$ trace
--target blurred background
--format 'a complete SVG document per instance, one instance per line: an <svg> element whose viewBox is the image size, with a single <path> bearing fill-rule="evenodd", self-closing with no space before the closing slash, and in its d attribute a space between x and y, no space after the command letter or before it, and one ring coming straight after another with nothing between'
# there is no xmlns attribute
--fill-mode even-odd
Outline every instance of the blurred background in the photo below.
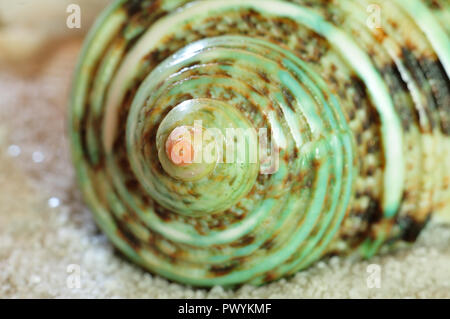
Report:
<svg viewBox="0 0 450 319"><path fill-rule="evenodd" d="M172 283L143 271L119 256L96 226L89 212L83 204L75 181L66 134L66 114L72 74L83 39L97 15L111 1L107 0L0 0L0 298L24 297L29 298L96 298L103 297L174 298L235 297L310 298L395 297L399 298L436 297L450 298L450 229L446 227L431 224L412 249L406 249L367 261L356 262L335 257L298 274L293 278L257 288L245 286L236 290L225 290L219 287L209 290L198 290ZM81 9L81 28L69 29L66 24L69 14L66 7L76 3ZM367 267L371 264L380 264L382 279L380 288L369 289Z"/></svg>
<svg viewBox="0 0 450 319"><path fill-rule="evenodd" d="M95 18L109 1L103 0L87 0L77 1L81 9L81 28L68 28L66 22L69 15L66 8L73 2L66 0L20 0L14 1L0 0L0 117L3 141L7 136L9 144L7 153L15 158L15 162L29 174L42 190L48 190L61 197L67 195L62 176L71 176L72 171L68 162L68 154L65 136L65 117L70 84L73 70L84 36L89 29Z"/></svg>

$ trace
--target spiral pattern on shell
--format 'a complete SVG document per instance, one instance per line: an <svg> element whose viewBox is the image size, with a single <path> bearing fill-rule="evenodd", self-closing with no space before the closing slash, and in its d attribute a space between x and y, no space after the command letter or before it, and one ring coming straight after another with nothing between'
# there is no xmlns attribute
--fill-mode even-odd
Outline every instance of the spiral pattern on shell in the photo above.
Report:
<svg viewBox="0 0 450 319"><path fill-rule="evenodd" d="M198 286L260 284L293 274L327 255L358 252L367 257L398 241L413 241L434 212L447 209L450 198L450 84L449 2L441 0L376 1L236 0L155 0L149 1L119 0L112 4L99 19L87 39L78 67L71 100L70 127L73 155L81 190L100 227L121 252L150 271L176 281ZM209 163L175 163L170 154L180 141L172 136L183 129L193 127L199 119L203 128L214 128L224 136L230 127L253 133L265 128L270 132L267 141L276 156L274 165L261 160L260 151L256 154L248 135L244 154L257 157L256 161L216 161ZM379 26L368 27L368 7L381 9ZM213 157L223 153L221 144L213 143ZM234 159L241 150L236 150L229 155Z"/></svg>

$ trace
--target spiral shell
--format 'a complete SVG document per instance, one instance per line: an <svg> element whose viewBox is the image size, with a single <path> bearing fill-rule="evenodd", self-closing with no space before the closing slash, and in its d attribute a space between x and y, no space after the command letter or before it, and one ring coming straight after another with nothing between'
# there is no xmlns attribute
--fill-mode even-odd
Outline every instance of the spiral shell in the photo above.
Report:
<svg viewBox="0 0 450 319"><path fill-rule="evenodd" d="M133 261L151 271L173 280L197 286L260 284L293 274L325 256L357 252L367 257L397 241L414 241L434 211L447 211L450 200L450 84L449 2L442 0L337 1L277 0L158 0L148 1L120 0L113 3L101 16L88 37L78 65L71 101L70 130L73 155L80 186L98 224L118 249ZM195 121L201 121L200 131L212 127L224 137L230 127L249 133L244 139L244 148L226 154L227 160L197 163L176 161L171 152L196 134ZM275 163L266 163L252 145L253 132L268 128L267 144L273 153ZM222 144L215 142L209 152L217 160L232 140L224 139ZM380 26L369 26L367 9L371 7L380 10ZM236 161L241 152L257 160ZM189 143L188 152L199 153Z"/></svg>

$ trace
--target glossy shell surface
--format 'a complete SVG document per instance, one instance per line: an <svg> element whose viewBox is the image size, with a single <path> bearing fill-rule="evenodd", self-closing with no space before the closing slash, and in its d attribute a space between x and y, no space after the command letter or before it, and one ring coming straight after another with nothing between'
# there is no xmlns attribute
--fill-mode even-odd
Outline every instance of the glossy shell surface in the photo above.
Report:
<svg viewBox="0 0 450 319"><path fill-rule="evenodd" d="M99 18L89 35L80 59L72 92L69 123L73 155L81 190L100 227L121 252L148 270L175 281L197 286L261 284L291 275L326 256L356 253L368 257L397 242L413 242L434 212L448 209L450 176L450 2L442 0L279 1L271 0L139 1L121 0L113 3ZM171 133L194 125L199 119L205 128L214 128L223 133L230 127L251 132L266 128L271 132L269 142L278 155L275 163L236 161L182 165L169 155L180 139ZM247 142L247 155L255 155ZM221 147L211 150L216 157Z"/></svg>

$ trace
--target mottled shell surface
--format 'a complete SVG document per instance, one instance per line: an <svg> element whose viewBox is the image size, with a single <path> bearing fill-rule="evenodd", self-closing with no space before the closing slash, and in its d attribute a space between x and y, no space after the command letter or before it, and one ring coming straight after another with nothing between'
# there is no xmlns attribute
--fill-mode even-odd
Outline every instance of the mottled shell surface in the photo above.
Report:
<svg viewBox="0 0 450 319"><path fill-rule="evenodd" d="M114 2L99 18L86 41L76 73L71 100L69 124L73 155L81 190L99 225L117 248L133 261L150 271L175 281L197 286L261 284L291 275L326 256L356 254L368 257L399 242L413 242L432 215L442 212L448 213L450 200L450 2L445 0L325 0L203 0L152 0L144 1L120 0ZM275 170L261 160L177 166L167 158L166 148L171 146L169 133L180 127L191 127L197 119L205 126L223 132L228 128L258 130L266 127L271 133L269 142L278 153Z"/></svg>

